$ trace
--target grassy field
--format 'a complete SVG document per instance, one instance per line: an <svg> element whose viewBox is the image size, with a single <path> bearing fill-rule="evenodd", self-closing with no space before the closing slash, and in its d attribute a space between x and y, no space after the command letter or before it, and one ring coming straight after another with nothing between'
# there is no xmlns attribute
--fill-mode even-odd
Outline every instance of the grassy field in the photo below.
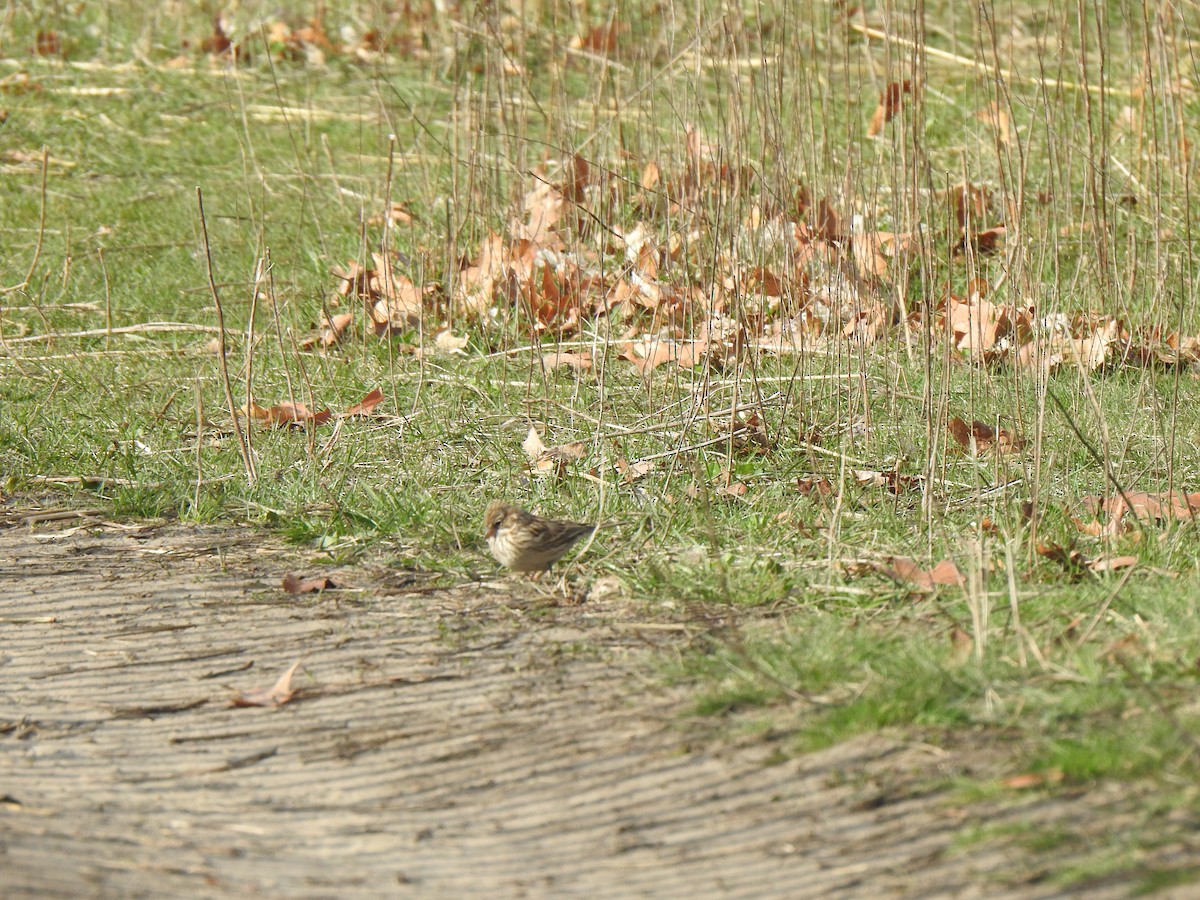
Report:
<svg viewBox="0 0 1200 900"><path fill-rule="evenodd" d="M571 571L585 582L612 575L639 599L737 623L664 668L664 677L696 682L696 710L748 733L784 734L787 754L885 727L935 744L959 733L996 741L1012 756L1013 789L1058 790L1110 780L1147 779L1161 809L1195 815L1198 550L1190 493L1200 487L1196 304L1194 15L1094 3L1064 11L1016 5L975 18L954 4L932 5L922 20L887 8L853 12L839 4L671 4L619 19L598 5L531 2L478 8L332 3L317 22L306 4L242 4L219 20L186 4L88 4L47 13L16 3L0 24L0 155L4 250L0 265L0 490L9 495L59 491L117 517L258 522L342 560L372 547L456 583L496 572L479 539L484 503L499 496L555 516L613 521ZM384 399L369 415L274 428L229 408L290 402L342 414L377 387ZM533 457L522 447L531 428L561 454ZM321 342L324 323L353 314L339 340ZM965 445L954 437L954 419L982 423ZM589 355L584 365L547 363L558 352Z"/></svg>

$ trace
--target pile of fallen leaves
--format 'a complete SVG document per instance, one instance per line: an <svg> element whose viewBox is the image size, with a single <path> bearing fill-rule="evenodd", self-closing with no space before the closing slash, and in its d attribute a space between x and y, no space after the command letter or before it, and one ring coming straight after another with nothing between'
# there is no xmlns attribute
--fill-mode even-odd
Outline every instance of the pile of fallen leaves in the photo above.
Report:
<svg viewBox="0 0 1200 900"><path fill-rule="evenodd" d="M715 239L701 211L704 197L714 192L751 190L754 173L719 162L720 154L689 129L686 160L670 180L656 161L644 164L632 198L623 193L632 179L618 178L578 155L565 163L554 181L542 170L530 173L528 188L504 232L492 230L442 283L414 284L394 253L374 253L369 264L352 261L333 270L339 281L335 302L356 301L377 334L397 334L423 327L427 333L445 334L452 323L488 325L516 321L534 338L571 336L604 317L624 359L644 374L669 363L682 368L735 366L752 353L788 354L819 350L839 341L863 347L893 337L923 346L929 338L946 344L954 359L984 365L1012 365L1027 373L1045 375L1059 368L1089 373L1117 365L1166 366L1200 362L1200 337L1136 330L1111 315L1042 313L1032 306L995 300L986 281L973 279L966 295L920 298L902 308L891 286L908 279L919 236L867 230L862 216L851 216L849 225L828 196L816 200L800 185L788 209L752 206L733 244L747 247L750 261L711 251ZM976 232L971 223L988 215L988 193L975 185L961 185L950 196L963 241L980 254L993 247L1003 225ZM343 311L326 322L307 346L327 348L336 343L351 318ZM389 212L384 220L388 229L413 220ZM650 221L678 223L670 231L657 231ZM613 221L616 210L629 210L629 222ZM712 271L715 257L718 269L703 281L690 273Z"/></svg>

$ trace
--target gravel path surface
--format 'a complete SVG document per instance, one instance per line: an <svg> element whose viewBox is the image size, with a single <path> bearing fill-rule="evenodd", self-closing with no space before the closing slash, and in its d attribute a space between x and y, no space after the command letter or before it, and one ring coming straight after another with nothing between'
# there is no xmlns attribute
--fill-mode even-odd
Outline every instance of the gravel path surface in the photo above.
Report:
<svg viewBox="0 0 1200 900"><path fill-rule="evenodd" d="M1107 814L1113 798L1095 790L1071 799L1030 798L991 809L967 808L935 785L985 764L985 755L872 738L772 765L777 748L765 740L746 746L695 737L677 716L685 696L650 677L655 649L686 639L686 626L646 619L645 607L621 598L556 605L519 583L434 591L413 575L379 564L326 570L249 529L72 527L0 528L0 887L4 897L370 897L1050 897L1064 894L1016 859L1012 845L955 842L965 827ZM277 708L234 708L236 691L267 688L300 657L292 701ZM280 587L283 575L326 573L352 589L289 596ZM1087 897L1127 896L1120 883L1089 887Z"/></svg>

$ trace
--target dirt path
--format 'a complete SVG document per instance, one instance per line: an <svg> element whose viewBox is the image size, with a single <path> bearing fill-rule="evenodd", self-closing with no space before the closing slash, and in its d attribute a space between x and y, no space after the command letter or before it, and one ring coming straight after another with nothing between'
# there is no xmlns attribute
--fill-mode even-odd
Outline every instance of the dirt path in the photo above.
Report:
<svg viewBox="0 0 1200 900"><path fill-rule="evenodd" d="M955 835L974 823L1066 818L1104 810L1109 798L1091 795L969 812L927 786L933 779L978 766L982 757L872 739L771 766L772 746L688 745L677 715L681 697L645 678L655 645L681 639L630 602L609 600L564 607L483 587L431 592L398 570L366 566L339 575L358 590L294 597L278 588L283 573L315 567L251 531L0 529L0 880L4 897L96 896L451 897L644 896L659 897L1062 896L1013 859L1012 849L983 843L954 849ZM231 689L265 688L302 655L297 698L279 709L230 708ZM1088 888L1088 897L1125 896L1120 883Z"/></svg>

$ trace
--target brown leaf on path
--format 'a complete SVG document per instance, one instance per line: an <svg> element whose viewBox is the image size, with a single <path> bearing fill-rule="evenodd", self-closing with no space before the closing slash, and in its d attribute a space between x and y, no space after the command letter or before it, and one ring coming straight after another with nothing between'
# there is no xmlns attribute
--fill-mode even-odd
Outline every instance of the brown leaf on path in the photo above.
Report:
<svg viewBox="0 0 1200 900"><path fill-rule="evenodd" d="M420 324L423 307L422 293L408 277L397 273L391 260L379 254L372 254L375 266L368 274L374 297L367 299L367 310L377 334L382 334L408 330Z"/></svg>
<svg viewBox="0 0 1200 900"><path fill-rule="evenodd" d="M615 19L604 24L592 26L585 36L574 35L567 44L571 49L588 51L600 56L608 56L614 54L618 48L618 36L620 32L626 30L628 26L623 26Z"/></svg>
<svg viewBox="0 0 1200 900"><path fill-rule="evenodd" d="M954 417L948 424L948 429L954 439L963 449L970 450L973 443L976 452L982 453L994 448L1000 454L1018 452L1026 446L1026 440L1018 434L1003 428L997 429L983 422L975 421L968 425L961 417Z"/></svg>
<svg viewBox="0 0 1200 900"><path fill-rule="evenodd" d="M251 400L237 409L237 415L268 424L272 422L272 414L270 410L259 405Z"/></svg>
<svg viewBox="0 0 1200 900"><path fill-rule="evenodd" d="M293 677L302 662L303 658L296 660L292 665L276 682L269 690L258 689L238 692L231 698L230 705L234 707L279 707L289 702L295 694L291 685Z"/></svg>
<svg viewBox="0 0 1200 900"><path fill-rule="evenodd" d="M1034 772L1024 773L1006 778L1001 781L1002 786L1015 790L1023 790L1063 782L1065 773L1058 769L1051 769L1043 772Z"/></svg>
<svg viewBox="0 0 1200 900"><path fill-rule="evenodd" d="M577 203L582 203L585 198L585 190L591 180L590 167L585 157L577 153L573 157L572 172L572 184L571 199Z"/></svg>
<svg viewBox="0 0 1200 900"><path fill-rule="evenodd" d="M879 104L872 116L866 132L866 137L876 137L882 130L884 125L892 120L901 108L903 95L911 93L912 87L911 81L907 80L901 82L890 82L882 92Z"/></svg>
<svg viewBox="0 0 1200 900"><path fill-rule="evenodd" d="M376 387L345 412L345 417L369 417L378 405L386 398L381 388Z"/></svg>
<svg viewBox="0 0 1200 900"><path fill-rule="evenodd" d="M1093 537L1100 537L1108 534L1108 527L1097 519L1086 522L1073 518L1073 521L1080 533Z"/></svg>
<svg viewBox="0 0 1200 900"><path fill-rule="evenodd" d="M560 333L577 328L581 322L582 314L581 274L578 268L572 265L565 266L561 271L550 265L544 265L541 270L540 287L534 278L524 284L521 291L539 328Z"/></svg>
<svg viewBox="0 0 1200 900"><path fill-rule="evenodd" d="M586 351L575 353L564 351L555 351L542 355L541 360L542 364L547 370L552 371L561 366L566 366L581 370L590 370L593 366L593 360L590 352Z"/></svg>
<svg viewBox="0 0 1200 900"><path fill-rule="evenodd" d="M965 587L966 579L953 561L948 559L943 560L927 570L910 558L898 556L886 557L886 567L881 570L899 583L911 585L923 590L933 590L939 586L952 586Z"/></svg>
<svg viewBox="0 0 1200 900"><path fill-rule="evenodd" d="M318 592L339 587L331 577L323 576L307 579L303 579L295 573L289 573L282 578L282 586L284 591L290 594L298 594Z"/></svg>
<svg viewBox="0 0 1200 900"><path fill-rule="evenodd" d="M521 447L530 458L536 459L542 455L546 450L546 446L542 440L536 428L531 426L527 435Z"/></svg>
<svg viewBox="0 0 1200 900"><path fill-rule="evenodd" d="M1200 362L1200 336L1183 336L1176 332L1172 332L1165 339L1165 343L1174 352L1166 357L1172 362L1182 362L1191 363Z"/></svg>
<svg viewBox="0 0 1200 900"><path fill-rule="evenodd" d="M1150 333L1135 341L1131 339L1127 352L1123 356L1123 361L1129 364L1145 366L1159 365L1163 366L1194 365L1200 361L1200 336L1181 336L1176 332L1172 332L1164 337L1154 328Z"/></svg>
<svg viewBox="0 0 1200 900"><path fill-rule="evenodd" d="M1200 492L1192 493L1185 493L1178 491L1156 493L1138 492L1126 492L1123 498L1131 510L1140 516L1145 516L1160 521L1174 519L1182 521L1191 520L1200 510Z"/></svg>
<svg viewBox="0 0 1200 900"><path fill-rule="evenodd" d="M423 291L417 288L409 278L396 272L396 265L391 258L378 253L372 253L372 267L364 268L354 260L349 260L345 268L334 266L331 272L341 280L336 292L342 297L353 296L363 300L370 320L378 335L411 329L420 323L426 296L431 296L440 289L435 285L428 285Z"/></svg>

